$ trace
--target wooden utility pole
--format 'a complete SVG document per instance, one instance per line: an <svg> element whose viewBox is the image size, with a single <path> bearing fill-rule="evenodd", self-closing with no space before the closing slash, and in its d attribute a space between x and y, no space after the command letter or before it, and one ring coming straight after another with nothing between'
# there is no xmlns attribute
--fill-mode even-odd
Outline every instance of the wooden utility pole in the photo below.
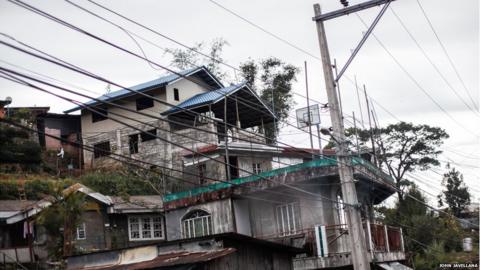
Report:
<svg viewBox="0 0 480 270"><path fill-rule="evenodd" d="M316 24L324 75L332 125L333 129L333 136L337 143L337 147L336 152L343 198L345 205L347 221L353 265L355 270L365 270L370 269L365 238L362 223L355 184L354 182L351 158L348 152L345 137L343 122L336 90L335 79L333 73L323 20L315 20ZM314 4L315 17L321 16L321 9L319 4Z"/></svg>

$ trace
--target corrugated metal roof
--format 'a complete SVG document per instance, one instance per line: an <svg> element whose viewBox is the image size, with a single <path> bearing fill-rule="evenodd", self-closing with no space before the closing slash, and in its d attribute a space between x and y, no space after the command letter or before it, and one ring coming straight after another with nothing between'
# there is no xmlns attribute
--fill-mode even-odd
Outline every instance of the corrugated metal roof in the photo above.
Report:
<svg viewBox="0 0 480 270"><path fill-rule="evenodd" d="M96 99L103 101L108 101L116 99L130 95L132 95L132 90L142 92L149 90L155 87L166 85L180 78L180 76L176 74L171 74L166 76L153 80L130 87L127 89L123 89L112 92L101 96ZM203 70L208 71L204 66L177 72L184 76L189 76L198 71ZM82 106L77 106L68 110L64 111L64 113L70 113L82 109ZM101 103L95 100L91 100L83 104L85 105L95 105Z"/></svg>
<svg viewBox="0 0 480 270"><path fill-rule="evenodd" d="M162 254L160 254L155 258L151 260L129 263L125 264L121 262L115 265L98 266L94 267L68 268L70 270L84 269L93 270L126 270L149 269L157 269L163 267L170 267L182 265L188 265L207 262L236 252L236 248L223 248L223 249L204 251L188 252L190 251L178 251Z"/></svg>
<svg viewBox="0 0 480 270"><path fill-rule="evenodd" d="M203 105L215 103L227 95L231 94L245 86L246 82L241 83L233 85L212 91L204 93L198 94L186 100L174 107L161 114L166 115L179 111L181 107L182 109L186 109Z"/></svg>
<svg viewBox="0 0 480 270"><path fill-rule="evenodd" d="M0 200L0 211L18 211L23 210L29 206L34 204L37 201L28 200L30 201L12 200Z"/></svg>
<svg viewBox="0 0 480 270"><path fill-rule="evenodd" d="M137 196L131 196L127 199L117 196L111 196L113 203L112 210L116 212L130 211L136 211L153 210L151 211L159 210L157 211L163 210L163 200L162 196L158 195L141 195Z"/></svg>

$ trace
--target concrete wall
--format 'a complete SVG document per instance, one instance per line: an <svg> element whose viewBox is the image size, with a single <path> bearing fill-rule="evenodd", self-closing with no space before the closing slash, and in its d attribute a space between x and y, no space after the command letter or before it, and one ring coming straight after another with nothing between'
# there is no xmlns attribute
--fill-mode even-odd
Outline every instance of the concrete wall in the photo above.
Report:
<svg viewBox="0 0 480 270"><path fill-rule="evenodd" d="M92 115L90 111L83 109L81 115L81 125L84 138L86 138L102 133L125 127L123 125L110 119L107 119L93 123L92 120ZM116 113L122 116L129 117L140 121L147 122L154 120L154 118L144 116L115 107L107 106L109 112L109 116L117 118L120 117L110 114L110 112ZM154 101L154 107L140 111L142 112L158 116L162 112L169 108L157 101ZM136 99L142 96L139 95L130 97L114 102L120 105L124 106L136 111ZM161 100L165 100L166 96L164 87L146 92L145 93ZM138 124L138 122L122 118L121 121L131 124Z"/></svg>
<svg viewBox="0 0 480 270"><path fill-rule="evenodd" d="M250 209L248 200L233 200L233 207L235 218L236 228L236 232L242 234L249 236L252 236L251 224L250 219Z"/></svg>
<svg viewBox="0 0 480 270"><path fill-rule="evenodd" d="M182 220L185 215L196 210L202 210L210 213L212 217L213 233L218 234L229 232L234 232L235 228L232 207L232 203L230 199L224 199L184 208L179 208L165 213L167 236L167 241L182 239Z"/></svg>
<svg viewBox="0 0 480 270"><path fill-rule="evenodd" d="M201 93L207 92L209 90L205 87L200 85L186 79L179 79L179 80L167 86L166 87L166 101L171 104L177 105L189 98ZM179 101L174 101L174 88L177 88L179 91ZM192 77L193 80L199 81L201 80L195 77Z"/></svg>
<svg viewBox="0 0 480 270"><path fill-rule="evenodd" d="M252 174L248 172L253 172L253 163L260 163L261 168L262 172L268 171L272 170L272 157L268 157L256 156L253 153L252 156L238 156L238 167L243 169L239 171L239 176L242 177L250 176Z"/></svg>

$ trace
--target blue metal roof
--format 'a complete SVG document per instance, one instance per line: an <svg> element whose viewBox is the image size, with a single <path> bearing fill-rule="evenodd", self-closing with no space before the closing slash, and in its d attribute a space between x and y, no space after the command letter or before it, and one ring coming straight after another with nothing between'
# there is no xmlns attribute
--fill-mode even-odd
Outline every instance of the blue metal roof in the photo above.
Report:
<svg viewBox="0 0 480 270"><path fill-rule="evenodd" d="M154 87L157 87L167 85L181 77L180 75L175 74L171 74L166 76L150 81L130 87L127 89L123 89L112 92L101 96L96 98L102 101L109 101L135 94L132 90L140 92L148 91ZM193 74L203 69L209 73L209 72L204 66L178 72L179 73L184 76L188 76ZM70 113L79 110L83 108L82 106L77 106L68 110L64 111L64 113ZM89 101L84 103L84 105L95 105L101 103L101 102L94 100Z"/></svg>
<svg viewBox="0 0 480 270"><path fill-rule="evenodd" d="M245 81L242 83L233 85L204 93L198 94L188 99L177 105L177 107L173 107L167 111L161 114L167 115L178 111L182 109L187 109L203 105L216 103L218 101L222 99L227 95L231 94L247 85Z"/></svg>

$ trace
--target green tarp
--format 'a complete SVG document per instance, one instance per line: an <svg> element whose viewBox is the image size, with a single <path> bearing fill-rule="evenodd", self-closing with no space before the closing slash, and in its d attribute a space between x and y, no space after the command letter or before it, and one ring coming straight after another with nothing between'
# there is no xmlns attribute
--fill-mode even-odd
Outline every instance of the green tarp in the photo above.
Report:
<svg viewBox="0 0 480 270"><path fill-rule="evenodd" d="M164 195L164 202L168 202L198 195L199 194L225 189L234 186L259 180L266 178L284 174L293 172L308 168L335 166L337 165L336 159L332 158L324 158L289 166L261 173L260 174L234 179L227 183L223 182L212 184L202 187L195 188L187 191ZM374 173L384 178L393 182L392 178L384 173L378 168L369 162L361 158L356 157L352 157L352 165L360 165L365 167Z"/></svg>

